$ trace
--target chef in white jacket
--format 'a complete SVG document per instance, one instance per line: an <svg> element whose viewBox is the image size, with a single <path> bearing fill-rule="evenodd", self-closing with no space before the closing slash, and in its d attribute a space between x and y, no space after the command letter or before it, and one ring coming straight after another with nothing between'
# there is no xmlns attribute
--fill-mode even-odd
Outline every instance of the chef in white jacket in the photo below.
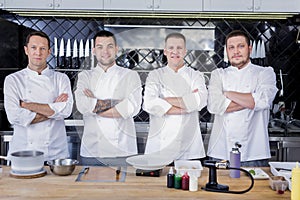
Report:
<svg viewBox="0 0 300 200"><path fill-rule="evenodd" d="M49 160L69 157L67 138L64 120L72 113L73 99L69 78L65 74L52 70L47 67L47 58L50 54L50 41L48 36L42 32L33 32L28 35L24 48L25 52L28 57L28 67L11 74L5 78L4 87L4 102L5 108L9 122L13 125L14 133L9 145L9 154L16 151L29 150L36 150L44 152L44 160Z"/></svg>
<svg viewBox="0 0 300 200"><path fill-rule="evenodd" d="M207 91L203 74L189 67L185 66L184 62L184 58L186 54L186 40L183 34L177 33L170 33L165 39L164 55L166 55L168 63L166 67L161 68L151 71L148 76L146 81L143 108L150 116L150 127L146 145L145 154L156 154L174 159L197 159L205 157L205 153L199 123L199 112L207 103Z"/></svg>
<svg viewBox="0 0 300 200"><path fill-rule="evenodd" d="M116 65L115 59L118 49L115 36L111 32L103 30L97 33L94 37L94 44L93 51L98 62L96 67L82 72L78 75L77 88L75 92L75 96L77 108L83 116L84 124L84 130L81 145L80 156L81 154L82 164L89 165L126 165L126 157L137 154L137 149L136 132L133 117L140 111L142 100L142 90L140 78L137 72L126 68L121 67Z"/></svg>
<svg viewBox="0 0 300 200"><path fill-rule="evenodd" d="M213 158L229 160L230 151L234 147L236 142L242 145L240 149L241 155L242 166L267 166L270 155L268 132L269 113L272 102L275 97L277 91L275 74L272 67L263 67L252 64L249 57L252 49L248 35L241 31L232 31L226 38L227 55L231 66L225 69L219 68L212 72L208 88L208 109L210 113L214 114L214 122L208 148L207 155Z"/></svg>

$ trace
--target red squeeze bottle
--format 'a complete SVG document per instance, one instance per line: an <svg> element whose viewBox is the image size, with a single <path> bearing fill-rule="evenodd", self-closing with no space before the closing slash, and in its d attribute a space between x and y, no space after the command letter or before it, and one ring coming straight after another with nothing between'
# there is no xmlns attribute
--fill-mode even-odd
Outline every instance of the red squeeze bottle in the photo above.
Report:
<svg viewBox="0 0 300 200"><path fill-rule="evenodd" d="M185 190L189 190L189 177L187 172L185 172L185 173L182 177L182 189Z"/></svg>

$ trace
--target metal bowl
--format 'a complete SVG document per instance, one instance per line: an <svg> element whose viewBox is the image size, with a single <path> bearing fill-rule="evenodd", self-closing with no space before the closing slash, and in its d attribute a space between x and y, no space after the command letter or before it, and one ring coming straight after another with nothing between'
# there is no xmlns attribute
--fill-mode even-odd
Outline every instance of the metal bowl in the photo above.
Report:
<svg viewBox="0 0 300 200"><path fill-rule="evenodd" d="M55 174L55 175L66 176L72 174L74 170L76 165L79 163L77 160L73 159L55 159L57 160L48 161L47 164L49 165L51 172Z"/></svg>

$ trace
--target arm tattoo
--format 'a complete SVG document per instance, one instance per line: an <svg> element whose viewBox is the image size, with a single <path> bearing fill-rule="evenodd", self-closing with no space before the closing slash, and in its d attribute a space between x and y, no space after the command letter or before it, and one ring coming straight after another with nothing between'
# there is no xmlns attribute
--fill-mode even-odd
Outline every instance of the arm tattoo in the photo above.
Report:
<svg viewBox="0 0 300 200"><path fill-rule="evenodd" d="M93 112L98 114L106 111L113 107L121 101L117 100L111 99L108 99L104 100L97 100L96 106L95 107L93 111Z"/></svg>

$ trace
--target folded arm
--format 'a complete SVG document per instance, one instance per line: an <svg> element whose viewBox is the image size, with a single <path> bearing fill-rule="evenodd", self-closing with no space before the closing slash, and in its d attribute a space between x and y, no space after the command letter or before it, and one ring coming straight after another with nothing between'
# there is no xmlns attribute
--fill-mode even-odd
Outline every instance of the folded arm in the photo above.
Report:
<svg viewBox="0 0 300 200"><path fill-rule="evenodd" d="M238 111L244 109L254 109L255 105L254 98L253 98L251 93L242 93L231 91L226 91L228 92L224 92L225 97L231 100L230 104L229 105L226 110L226 112L231 112Z"/></svg>
<svg viewBox="0 0 300 200"><path fill-rule="evenodd" d="M36 113L36 115L34 119L32 120L31 124L32 124L48 120L50 116L51 116L56 112L47 104L43 104L39 103L29 102L20 101L20 107L31 111ZM54 103L61 102L66 102L68 99L68 94L64 93L60 95L55 99Z"/></svg>

